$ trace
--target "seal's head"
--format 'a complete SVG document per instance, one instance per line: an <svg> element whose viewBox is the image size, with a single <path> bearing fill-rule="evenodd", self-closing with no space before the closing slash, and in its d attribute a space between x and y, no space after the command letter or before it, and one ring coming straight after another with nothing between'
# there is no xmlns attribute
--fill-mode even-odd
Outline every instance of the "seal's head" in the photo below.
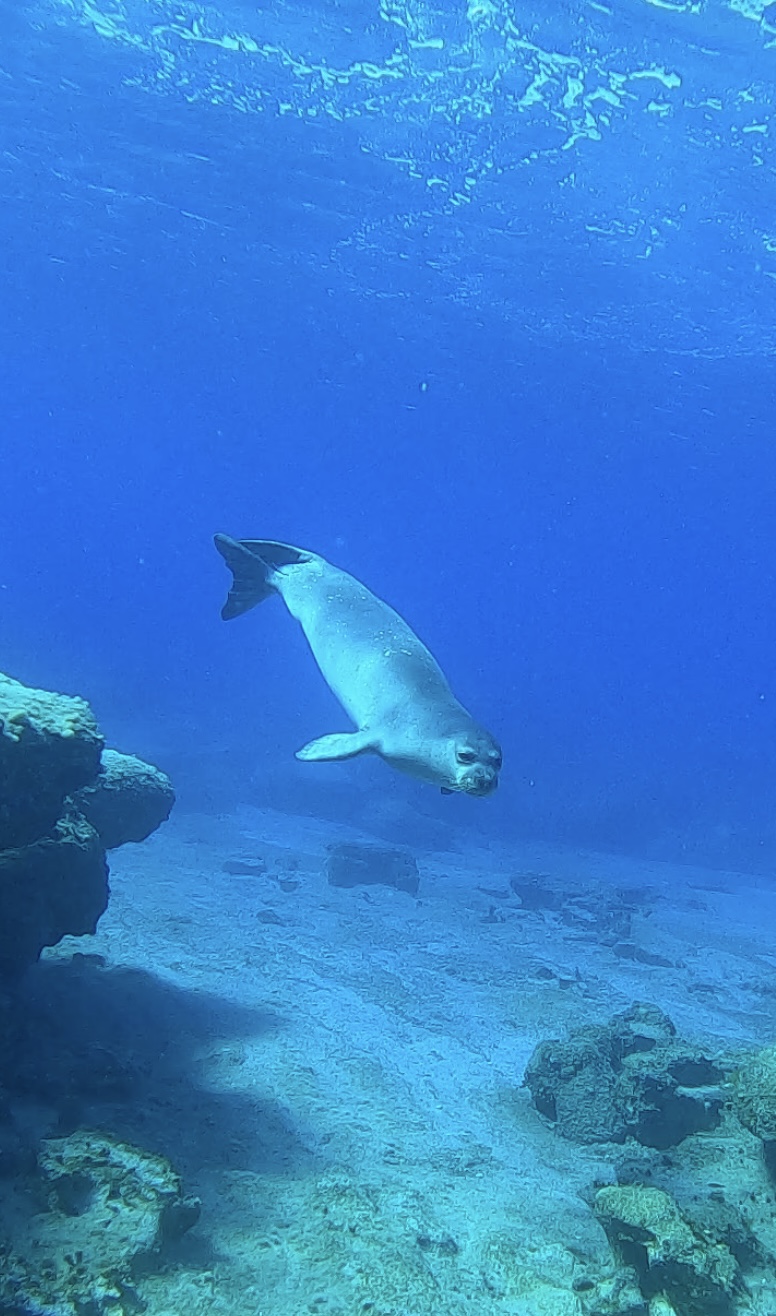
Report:
<svg viewBox="0 0 776 1316"><path fill-rule="evenodd" d="M492 793L498 785L498 776L502 763L502 752L497 742L487 731L473 723L462 723L458 720L441 734L419 736L413 745L405 735L398 742L383 738L374 745L374 750L394 767L410 775L440 787L443 794L463 793L475 797L483 797Z"/></svg>
<svg viewBox="0 0 776 1316"><path fill-rule="evenodd" d="M455 738L454 747L455 764L452 781L448 789L460 791L472 796L484 796L493 792L498 784L498 777L502 764L502 752L500 746L488 732L481 728L474 728Z"/></svg>

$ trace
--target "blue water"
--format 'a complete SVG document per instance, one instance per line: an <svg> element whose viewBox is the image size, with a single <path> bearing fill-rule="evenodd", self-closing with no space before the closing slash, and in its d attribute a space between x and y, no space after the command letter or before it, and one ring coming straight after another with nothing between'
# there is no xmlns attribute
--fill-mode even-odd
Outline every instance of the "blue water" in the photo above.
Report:
<svg viewBox="0 0 776 1316"><path fill-rule="evenodd" d="M0 152L2 553L0 563L1 668L29 684L84 694L111 741L170 768L182 799L260 800L268 778L307 739L348 725L314 669L301 636L277 602L227 626L218 617L228 582L211 533L284 539L327 555L397 607L434 651L462 700L504 742L505 766L497 799L445 800L373 763L310 769L323 810L327 778L421 802L428 815L493 832L765 870L776 859L774 650L776 237L774 226L774 30L766 6L622 4L434 6L409 0L324 6L170 4L165 0L20 0L0 7Z"/></svg>

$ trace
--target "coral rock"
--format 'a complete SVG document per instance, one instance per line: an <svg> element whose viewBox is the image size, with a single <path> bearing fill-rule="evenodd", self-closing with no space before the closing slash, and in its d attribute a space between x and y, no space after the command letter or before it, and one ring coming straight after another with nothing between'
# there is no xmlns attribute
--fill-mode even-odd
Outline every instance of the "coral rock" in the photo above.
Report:
<svg viewBox="0 0 776 1316"><path fill-rule="evenodd" d="M30 689L0 673L0 849L22 846L36 840L53 828L60 817L66 797L93 780L98 773L103 742L89 706L82 699Z"/></svg>
<svg viewBox="0 0 776 1316"><path fill-rule="evenodd" d="M642 1292L648 1299L664 1294L678 1316L733 1316L735 1295L743 1289L740 1273L733 1255L723 1243L712 1243L696 1234L684 1218L672 1197L661 1189L639 1186L603 1187L595 1196L595 1209L616 1254L636 1271Z"/></svg>
<svg viewBox="0 0 776 1316"><path fill-rule="evenodd" d="M166 1160L99 1133L80 1131L68 1137L43 1141L35 1170L19 1186L8 1217L0 1222L5 1243L0 1270L0 1310L44 1313L48 1316L133 1316L144 1307L132 1284L140 1260L148 1270L162 1251L197 1222L200 1206L197 1199L184 1197L179 1179Z"/></svg>
<svg viewBox="0 0 776 1316"><path fill-rule="evenodd" d="M172 784L166 774L135 757L106 749L102 755L99 774L93 783L82 788L74 797L74 803L98 833L105 849L114 849L128 842L142 842L168 818L175 800Z"/></svg>
<svg viewBox="0 0 776 1316"><path fill-rule="evenodd" d="M726 1074L713 1060L676 1038L673 1023L655 1007L638 1003L613 1018L607 1025L583 1027L565 1041L546 1041L536 1048L525 1071L524 1084L529 1088L536 1109L566 1138L586 1143L623 1142L630 1137L647 1147L664 1150L694 1133L711 1130L719 1124L724 1098L721 1086Z"/></svg>
<svg viewBox="0 0 776 1316"><path fill-rule="evenodd" d="M134 758L103 750L103 741L89 706L82 699L30 689L0 673L0 978L13 979L38 958L43 947L56 945L64 936L92 933L109 900L105 850L132 840L141 841L168 816L175 796L166 775Z"/></svg>

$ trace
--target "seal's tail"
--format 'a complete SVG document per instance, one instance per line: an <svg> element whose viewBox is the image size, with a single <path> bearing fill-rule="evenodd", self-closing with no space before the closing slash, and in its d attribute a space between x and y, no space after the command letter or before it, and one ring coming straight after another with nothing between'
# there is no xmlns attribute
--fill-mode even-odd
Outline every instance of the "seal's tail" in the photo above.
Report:
<svg viewBox="0 0 776 1316"><path fill-rule="evenodd" d="M233 582L221 614L224 620L229 620L246 612L269 597L275 590L271 579L275 569L305 561L309 555L302 550L289 545L271 541L237 540L222 534L215 534L214 539L216 547L233 573Z"/></svg>

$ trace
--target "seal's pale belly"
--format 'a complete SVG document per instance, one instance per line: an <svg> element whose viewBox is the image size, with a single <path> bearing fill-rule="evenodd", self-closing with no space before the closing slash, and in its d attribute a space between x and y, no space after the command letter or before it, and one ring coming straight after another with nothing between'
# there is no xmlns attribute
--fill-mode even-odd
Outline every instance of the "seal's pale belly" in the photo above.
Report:
<svg viewBox="0 0 776 1316"><path fill-rule="evenodd" d="M366 727L395 715L396 707L405 705L408 680L414 684L416 717L422 716L425 697L433 701L434 718L443 702L460 709L438 664L416 635L397 613L345 572L330 567L324 577L312 564L281 568L273 580L290 613L300 622L319 668L333 692L357 726ZM326 606L321 606L321 591L325 594Z"/></svg>

